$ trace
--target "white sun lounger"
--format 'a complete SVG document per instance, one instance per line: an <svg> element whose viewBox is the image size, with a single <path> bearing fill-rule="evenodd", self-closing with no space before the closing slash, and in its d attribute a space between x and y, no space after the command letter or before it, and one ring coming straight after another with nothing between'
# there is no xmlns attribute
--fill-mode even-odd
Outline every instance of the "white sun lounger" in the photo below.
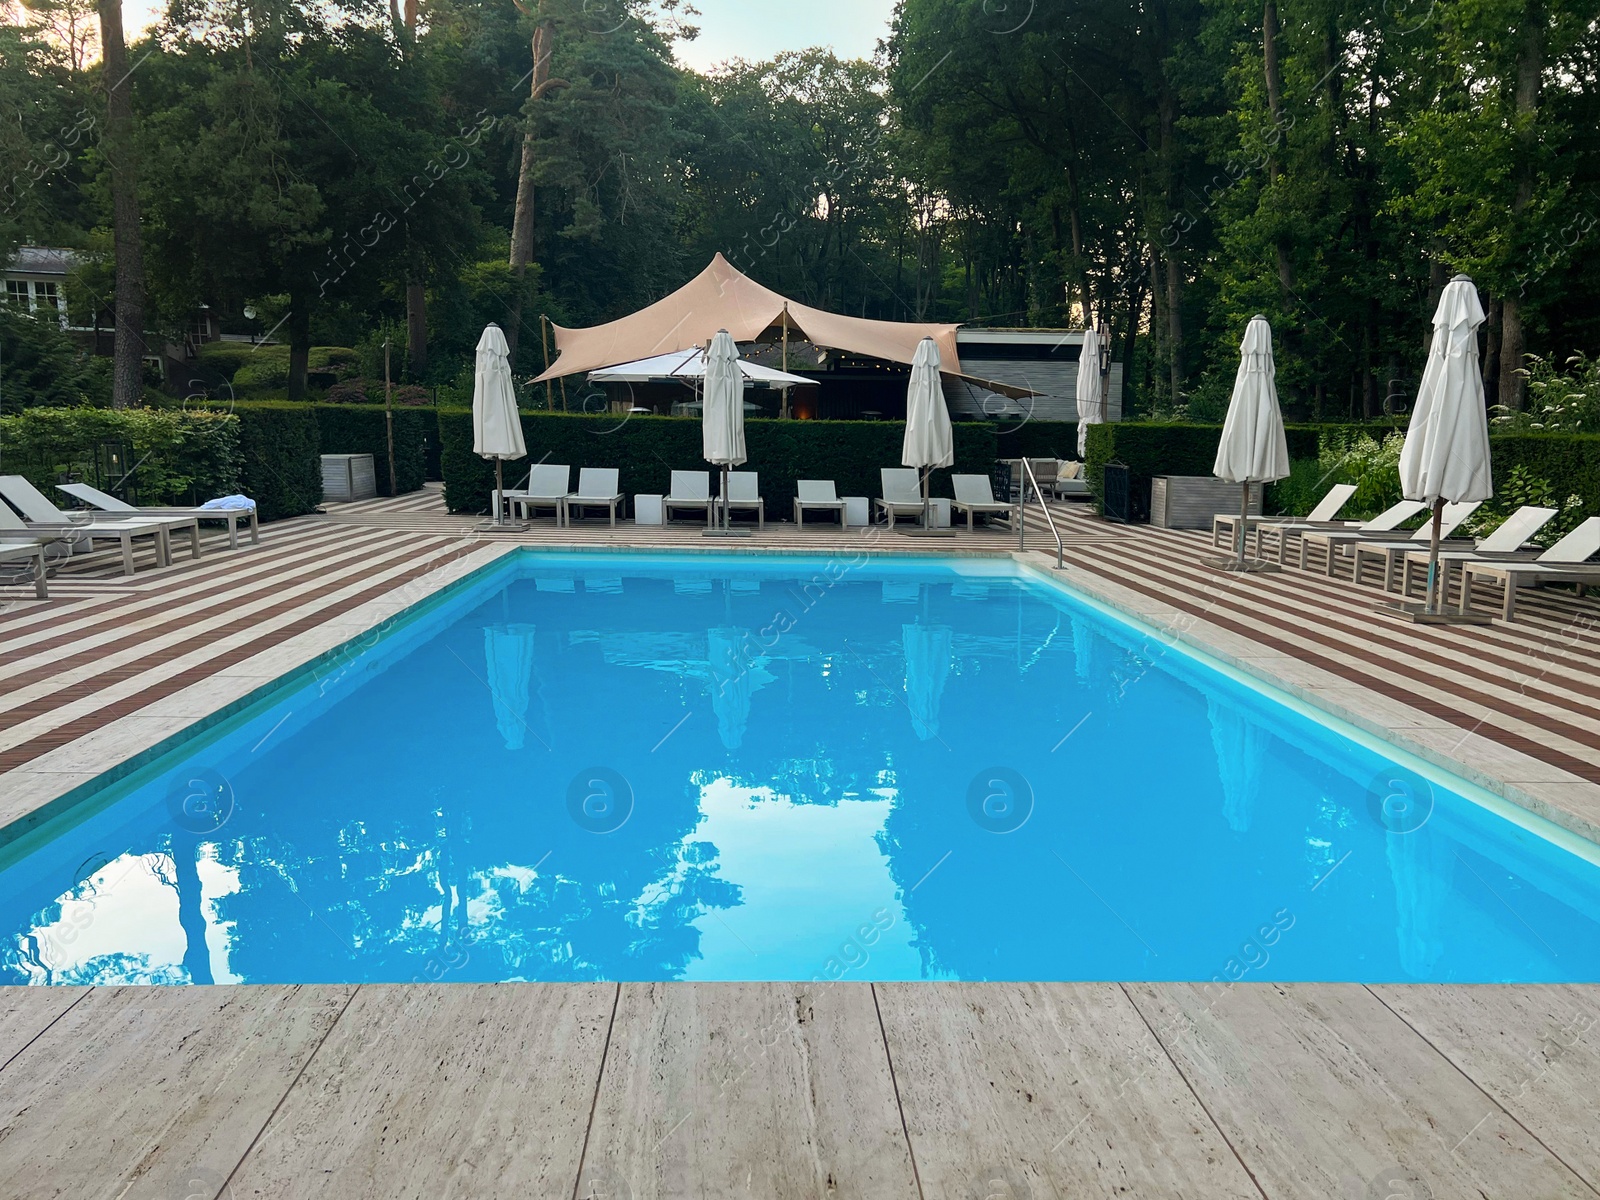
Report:
<svg viewBox="0 0 1600 1200"><path fill-rule="evenodd" d="M614 468L584 468L580 469L578 489L565 498L563 509L565 523L570 524L573 508L607 507L611 526L615 526L618 507L624 499L618 488L618 470Z"/></svg>
<svg viewBox="0 0 1600 1200"><path fill-rule="evenodd" d="M1383 566L1383 586L1386 591L1393 590L1398 573L1397 569L1405 555L1416 550L1417 543L1429 544L1432 537L1431 517L1407 539L1362 539L1349 542L1353 555L1353 581L1358 584L1363 581L1363 568L1367 558L1381 559ZM1479 506L1479 501L1460 505L1447 504L1441 517L1440 530L1441 547L1456 549L1468 547L1465 539L1453 539L1454 532Z"/></svg>
<svg viewBox="0 0 1600 1200"><path fill-rule="evenodd" d="M58 509L22 476L0 476L0 531L12 535L10 541L18 535L80 543L84 541L116 541L120 545L124 575L135 574L132 544L133 538L148 536L154 539L157 562L162 567L170 563L170 531L174 526L189 528L193 557L200 558L197 521L192 518L165 518L91 521L73 521L68 514ZM24 515L19 519L9 505L14 505ZM30 514L48 515L47 519L34 520Z"/></svg>
<svg viewBox="0 0 1600 1200"><path fill-rule="evenodd" d="M663 498L664 518L670 522L674 509L688 509L699 512L709 527L713 521L713 501L710 491L710 473L702 471L688 471L672 470L671 475L671 493Z"/></svg>
<svg viewBox="0 0 1600 1200"><path fill-rule="evenodd" d="M24 542L0 542L0 562L31 561L33 565L33 574L36 596L40 599L49 599L46 578L46 566L45 543L35 540Z"/></svg>
<svg viewBox="0 0 1600 1200"><path fill-rule="evenodd" d="M1278 524L1264 524L1257 526L1257 554L1266 557L1266 543L1273 540L1277 542L1277 562L1286 564L1288 547L1291 540L1302 540L1301 566L1304 566L1303 536L1308 533L1333 528L1366 534L1382 535L1392 532L1407 520L1424 511L1428 505L1419 501L1401 501L1367 522L1349 522L1342 525L1314 525L1308 522L1293 522Z"/></svg>
<svg viewBox="0 0 1600 1200"><path fill-rule="evenodd" d="M993 515L1004 514L1015 522L1017 505L1010 502L1001 502L994 499L991 480L987 476L972 474L953 474L952 479L955 496L951 506L958 514L965 511L969 533L973 530L975 516L979 514Z"/></svg>
<svg viewBox="0 0 1600 1200"><path fill-rule="evenodd" d="M1375 541L1396 540L1390 536L1394 529L1375 529L1375 525L1393 512L1393 508L1372 521L1352 529L1328 530L1305 530L1301 532L1298 564L1301 569L1308 569L1308 559L1313 548L1320 549L1323 556L1323 574L1331 576L1336 555L1342 547L1365 540ZM1470 505L1446 505L1441 528L1441 536L1446 536L1478 506L1474 503ZM1427 522L1409 535L1409 541L1426 543L1431 537L1431 524ZM1422 502L1407 501L1402 503L1417 506L1412 515L1428 511L1428 505Z"/></svg>
<svg viewBox="0 0 1600 1200"><path fill-rule="evenodd" d="M1509 621L1514 619L1517 588L1553 582L1577 583L1581 595L1587 587L1600 586L1600 563L1588 563L1588 559L1600 551L1600 517L1590 517L1532 561L1510 562L1466 562L1460 565L1462 573L1460 611L1470 610L1472 584L1478 577L1500 582L1503 587L1502 618Z"/></svg>
<svg viewBox="0 0 1600 1200"><path fill-rule="evenodd" d="M835 482L831 480L798 480L796 496L793 503L794 520L797 525L803 525L805 511L824 511L836 514L842 527L846 522L845 502L837 496Z"/></svg>
<svg viewBox="0 0 1600 1200"><path fill-rule="evenodd" d="M1504 520L1495 530L1478 542L1474 549L1441 551L1438 557L1440 576L1440 597L1448 597L1452 579L1452 569L1470 561L1511 561L1534 559L1539 550L1525 548L1530 539L1558 513L1554 508L1523 506ZM1420 572L1425 582L1430 555L1428 551L1407 548L1401 568L1399 587L1402 595L1410 595L1413 576Z"/></svg>
<svg viewBox="0 0 1600 1200"><path fill-rule="evenodd" d="M924 509L918 470L914 468L883 468L880 472L883 496L876 501L877 511L886 518L889 526L893 527L898 516L907 516L920 519Z"/></svg>
<svg viewBox="0 0 1600 1200"><path fill-rule="evenodd" d="M758 530L764 530L764 500L759 493L759 480L757 472L732 471L728 475L728 497L718 501L719 506L730 513L741 511L756 511Z"/></svg>
<svg viewBox="0 0 1600 1200"><path fill-rule="evenodd" d="M533 509L548 508L554 512L558 527L566 524L565 503L571 491L570 483L571 465L536 464L532 467L524 488L504 492L504 498L520 516L526 518Z"/></svg>
<svg viewBox="0 0 1600 1200"><path fill-rule="evenodd" d="M1302 519L1252 515L1245 519L1246 537L1254 529L1257 539L1256 554L1260 554L1260 527L1267 525L1294 525L1302 530L1306 528L1332 527L1339 512L1356 492L1357 486L1353 484L1337 484L1330 487L1315 507ZM1212 529L1212 546L1234 545L1241 514L1214 514Z"/></svg>
<svg viewBox="0 0 1600 1200"><path fill-rule="evenodd" d="M88 484L56 484L58 490L103 512L113 519L192 517L199 521L210 520L224 521L227 526L230 549L238 549L238 523L241 518L247 520L252 544L259 544L259 521L256 506L245 509L207 509L196 506L135 507Z"/></svg>

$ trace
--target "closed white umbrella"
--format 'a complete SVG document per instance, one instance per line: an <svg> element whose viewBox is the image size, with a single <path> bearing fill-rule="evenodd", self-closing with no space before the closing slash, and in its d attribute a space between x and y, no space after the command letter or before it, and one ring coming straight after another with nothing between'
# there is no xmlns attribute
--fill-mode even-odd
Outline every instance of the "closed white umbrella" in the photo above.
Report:
<svg viewBox="0 0 1600 1200"><path fill-rule="evenodd" d="M1241 346L1241 359L1213 470L1218 479L1242 484L1242 512L1237 527L1237 567L1243 568L1251 484L1277 481L1289 475L1289 463L1282 417L1276 389L1270 324L1259 314L1249 321Z"/></svg>
<svg viewBox="0 0 1600 1200"><path fill-rule="evenodd" d="M721 497L726 501L729 485L729 468L746 462L743 399L744 376L741 372L737 347L727 330L719 330L712 340L705 361L702 423L703 457L707 461L722 468ZM730 535L729 506L724 502L722 535Z"/></svg>
<svg viewBox="0 0 1600 1200"><path fill-rule="evenodd" d="M1102 375L1100 366L1101 338L1098 329L1092 326L1086 329L1079 359L1076 386L1076 401L1078 416L1078 440L1077 447L1080 460L1085 458L1088 426L1104 422L1105 416Z"/></svg>
<svg viewBox="0 0 1600 1200"><path fill-rule="evenodd" d="M925 741L938 737L940 710L943 692L951 667L953 633L949 627L935 625L903 624L902 631L905 671L906 702L911 714L913 729L919 740Z"/></svg>
<svg viewBox="0 0 1600 1200"><path fill-rule="evenodd" d="M1399 463L1404 498L1433 505L1427 598L1424 614L1431 617L1440 615L1436 587L1441 517L1444 504L1487 500L1493 496L1486 408L1477 348L1477 331L1486 318L1471 278L1459 274L1445 287L1435 314L1433 339Z"/></svg>
<svg viewBox="0 0 1600 1200"><path fill-rule="evenodd" d="M726 748L732 750L740 747L748 725L753 687L752 672L747 649L753 637L748 630L734 627L720 627L707 630L708 658L713 709L717 717L719 737Z"/></svg>
<svg viewBox="0 0 1600 1200"><path fill-rule="evenodd" d="M940 357L937 345L930 336L922 339L914 353L907 393L907 412L902 454L902 465L919 468L922 474L923 510L922 533L931 531L929 509L929 479L932 469L950 466L954 463L953 432L940 381Z"/></svg>
<svg viewBox="0 0 1600 1200"><path fill-rule="evenodd" d="M535 626L527 624L487 626L484 630L486 671L498 729L508 750L518 750L524 747L535 650Z"/></svg>
<svg viewBox="0 0 1600 1200"><path fill-rule="evenodd" d="M473 406L474 428L474 453L481 457L494 459L496 470L493 526L503 526L503 460L524 458L527 454L511 373L506 340L498 325L491 323L485 329L476 348Z"/></svg>

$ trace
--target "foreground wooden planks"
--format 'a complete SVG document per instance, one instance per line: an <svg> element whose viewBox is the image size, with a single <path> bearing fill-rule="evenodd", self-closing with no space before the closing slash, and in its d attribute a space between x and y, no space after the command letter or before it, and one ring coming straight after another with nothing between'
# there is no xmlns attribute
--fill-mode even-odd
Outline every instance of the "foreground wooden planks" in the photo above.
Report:
<svg viewBox="0 0 1600 1200"><path fill-rule="evenodd" d="M1486 1113L1496 1104L1512 1114L1593 1188L1600 1189L1600 1063L1600 1000L1594 988L1489 986L1467 988L1433 985L1375 986L1371 990L1401 1018L1474 1080L1492 1099L1482 1105Z"/></svg>
<svg viewBox="0 0 1600 1200"><path fill-rule="evenodd" d="M1259 1197L1260 1193L1121 989L1115 984L888 984L877 988L905 1118L926 1197L1028 1196Z"/></svg>
<svg viewBox="0 0 1600 1200"><path fill-rule="evenodd" d="M616 984L463 984L440 986L364 986L228 1184L235 1197L423 1198L497 1196L569 1196L575 1178L616 996Z"/></svg>
<svg viewBox="0 0 1600 1200"><path fill-rule="evenodd" d="M1125 988L1268 1196L1383 1196L1593 1198L1594 1192L1474 1083L1361 985L1262 985L1224 990L1184 984L1130 985Z"/></svg>
<svg viewBox="0 0 1600 1200"><path fill-rule="evenodd" d="M116 1197L122 1200L182 1196L221 1185L345 1007L352 987L126 987L98 989L66 1012L0 1073L0 1190L13 1197Z"/></svg>
<svg viewBox="0 0 1600 1200"><path fill-rule="evenodd" d="M915 1200L917 1193L871 990L866 985L722 984L630 984L623 987L577 1195L645 1200L672 1197L834 1197L864 1200Z"/></svg>

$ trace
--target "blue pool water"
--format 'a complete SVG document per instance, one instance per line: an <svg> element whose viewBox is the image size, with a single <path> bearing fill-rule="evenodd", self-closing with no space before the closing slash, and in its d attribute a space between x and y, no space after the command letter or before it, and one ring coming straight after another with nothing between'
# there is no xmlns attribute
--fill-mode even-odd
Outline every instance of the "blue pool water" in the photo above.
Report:
<svg viewBox="0 0 1600 1200"><path fill-rule="evenodd" d="M28 983L753 979L1600 981L1600 870L1593 847L1258 688L1004 561L525 553L457 585L0 851L0 981Z"/></svg>

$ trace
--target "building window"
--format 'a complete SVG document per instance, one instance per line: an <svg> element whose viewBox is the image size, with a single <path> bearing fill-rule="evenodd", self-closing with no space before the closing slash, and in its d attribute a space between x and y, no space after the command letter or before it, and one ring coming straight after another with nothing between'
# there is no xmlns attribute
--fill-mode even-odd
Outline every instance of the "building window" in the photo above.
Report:
<svg viewBox="0 0 1600 1200"><path fill-rule="evenodd" d="M34 288L35 308L46 308L59 312L61 308L59 289L57 283L42 281L34 281Z"/></svg>
<svg viewBox="0 0 1600 1200"><path fill-rule="evenodd" d="M6 280L6 301L12 305L24 308L30 308L29 287L27 281L15 280Z"/></svg>

